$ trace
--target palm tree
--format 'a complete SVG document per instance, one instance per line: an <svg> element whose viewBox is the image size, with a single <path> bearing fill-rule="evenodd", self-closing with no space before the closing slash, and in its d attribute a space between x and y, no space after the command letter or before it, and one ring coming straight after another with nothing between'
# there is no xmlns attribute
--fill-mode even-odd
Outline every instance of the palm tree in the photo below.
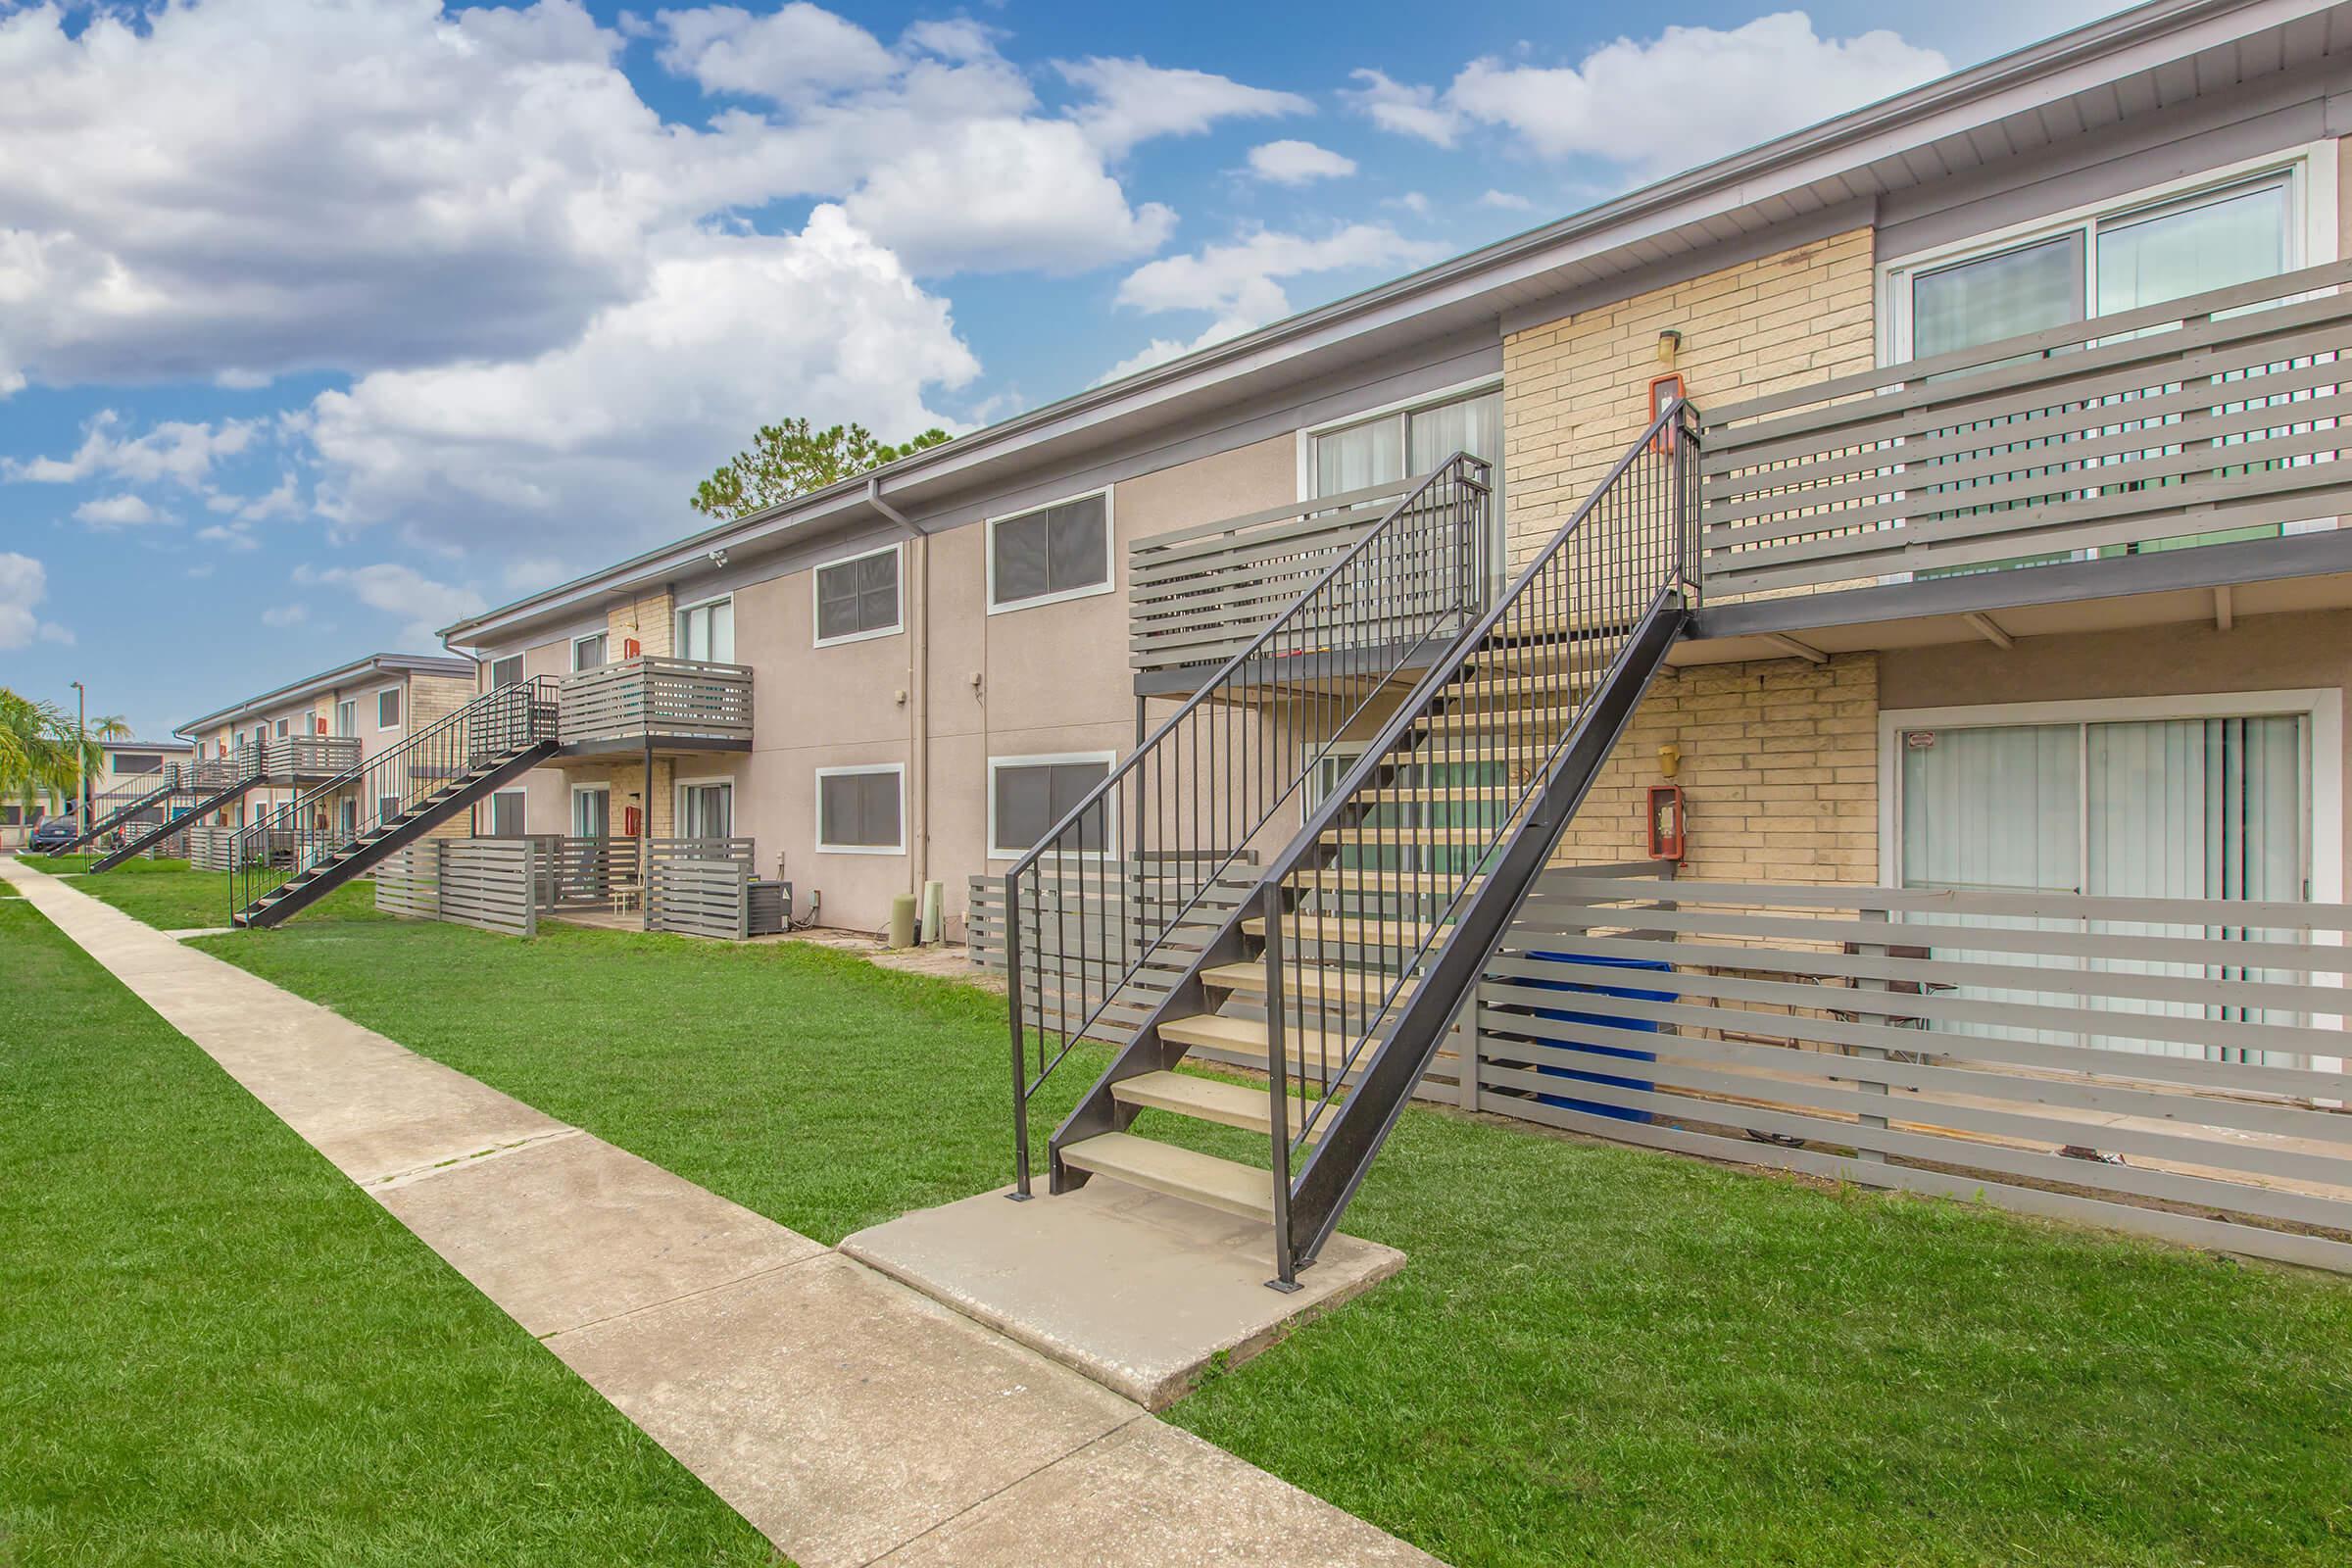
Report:
<svg viewBox="0 0 2352 1568"><path fill-rule="evenodd" d="M16 799L28 816L46 795L72 796L79 783L104 770L104 743L128 739L131 729L118 714L91 719L78 733L74 719L55 704L28 698L0 686L0 797Z"/></svg>

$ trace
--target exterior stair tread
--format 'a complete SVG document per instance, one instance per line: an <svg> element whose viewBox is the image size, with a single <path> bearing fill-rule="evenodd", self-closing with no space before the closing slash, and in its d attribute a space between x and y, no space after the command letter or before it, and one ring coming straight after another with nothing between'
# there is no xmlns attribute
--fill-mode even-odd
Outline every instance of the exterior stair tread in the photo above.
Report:
<svg viewBox="0 0 2352 1568"><path fill-rule="evenodd" d="M1220 1050L1264 1060L1269 1057L1266 1023L1263 1019L1205 1013L1162 1020L1157 1029L1162 1039L1194 1049ZM1351 1041L1334 1032L1285 1029L1286 1057L1302 1068L1309 1064L1321 1067L1344 1057Z"/></svg>
<svg viewBox="0 0 2352 1568"><path fill-rule="evenodd" d="M1066 1163L1087 1171L1228 1212L1272 1223L1273 1214L1273 1184L1270 1172L1133 1135L1113 1132L1101 1134L1060 1148L1057 1155Z"/></svg>
<svg viewBox="0 0 2352 1568"><path fill-rule="evenodd" d="M1123 1103L1163 1110L1200 1120L1270 1134L1272 1123L1271 1097L1265 1089L1165 1070L1143 1073L1112 1084L1112 1096ZM1307 1135L1318 1138L1329 1120L1328 1108ZM1297 1134L1296 1120L1300 1108L1295 1103L1291 1109L1291 1132Z"/></svg>
<svg viewBox="0 0 2352 1568"><path fill-rule="evenodd" d="M1364 1001L1377 996L1390 984L1390 977L1374 973L1363 973L1347 966L1315 963L1302 966L1285 964L1286 979L1299 984L1316 997L1338 996ZM1261 996L1265 990L1265 964L1250 960L1202 968L1200 978L1207 985ZM1396 1001L1411 995L1417 983L1408 979L1396 988Z"/></svg>
<svg viewBox="0 0 2352 1568"><path fill-rule="evenodd" d="M1342 843L1375 843L1387 845L1421 845L1435 847L1488 843L1506 833L1504 828L1495 825L1443 826L1393 824L1380 824L1329 828L1320 837Z"/></svg>
<svg viewBox="0 0 2352 1568"><path fill-rule="evenodd" d="M1284 929L1286 939L1308 938L1352 944L1362 941L1390 942L1408 937L1416 941L1426 927L1420 924L1381 919L1341 918L1294 913L1286 918ZM1244 929L1250 936L1263 937L1264 917L1252 917L1245 921Z"/></svg>

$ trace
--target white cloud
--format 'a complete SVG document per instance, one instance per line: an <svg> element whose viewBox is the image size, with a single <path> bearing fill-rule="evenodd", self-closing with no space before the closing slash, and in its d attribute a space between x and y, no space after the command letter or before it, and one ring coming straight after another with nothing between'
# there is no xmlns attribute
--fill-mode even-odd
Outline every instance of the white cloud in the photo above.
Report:
<svg viewBox="0 0 2352 1568"><path fill-rule="evenodd" d="M826 205L798 236L684 235L662 247L644 298L601 314L577 343L525 362L379 372L316 400L311 435L329 471L318 486L317 509L345 527L395 520L417 542L472 548L488 537L508 556L571 555L581 543L582 518L608 519L622 546L675 536L693 484L746 439L759 416L781 410L813 409L898 438L935 421L919 394L925 384L962 384L978 367L954 330L944 303L918 289L894 258Z"/></svg>
<svg viewBox="0 0 2352 1568"><path fill-rule="evenodd" d="M1480 196L1477 203L1481 207L1504 211L1521 212L1533 210L1534 203L1526 197L1497 189L1489 189Z"/></svg>
<svg viewBox="0 0 2352 1568"><path fill-rule="evenodd" d="M74 514L76 519L98 530L139 526L172 520L139 496L128 492L87 500L74 509Z"/></svg>
<svg viewBox="0 0 2352 1568"><path fill-rule="evenodd" d="M1249 170L1258 178L1278 184L1302 185L1317 179L1350 176L1358 171L1354 160L1306 140L1285 139L1254 146L1248 154Z"/></svg>
<svg viewBox="0 0 2352 1568"><path fill-rule="evenodd" d="M1416 137L1442 147L1452 147L1464 125L1464 117L1430 86L1399 83L1375 69L1358 69L1350 76L1364 85L1344 94L1349 103L1384 129Z"/></svg>
<svg viewBox="0 0 2352 1568"><path fill-rule="evenodd" d="M220 423L162 421L137 438L122 436L122 416L107 409L86 421L82 442L70 458L0 459L0 479L66 484L102 476L139 484L169 480L188 489L202 488L218 460L244 452L255 438L256 421L229 419Z"/></svg>
<svg viewBox="0 0 2352 1568"><path fill-rule="evenodd" d="M1135 270L1121 282L1117 303L1146 312L1200 311L1214 313L1211 324L1191 340L1157 339L1111 369L1104 379L1115 379L1232 337L1291 314L1290 300L1280 279L1350 270L1389 270L1432 262L1446 253L1443 244L1406 238L1388 225L1358 222L1318 237L1263 229L1188 255L1164 258Z"/></svg>
<svg viewBox="0 0 2352 1568"><path fill-rule="evenodd" d="M480 594L469 588L438 582L406 565L392 563L380 563L357 567L295 567L292 579L301 586L332 586L346 588L361 604L391 615L407 617L398 634L401 641L415 651L437 645L439 627L487 608Z"/></svg>
<svg viewBox="0 0 2352 1568"><path fill-rule="evenodd" d="M1222 119L1280 117L1313 113L1312 101L1295 93L1255 87L1197 70L1159 68L1140 59L1092 58L1054 63L1064 78L1092 95L1072 113L1075 122L1103 153L1116 158L1144 140L1161 136L1199 134Z"/></svg>
<svg viewBox="0 0 2352 1568"><path fill-rule="evenodd" d="M74 635L64 627L40 619L36 611L46 596L46 570L39 561L16 552L0 552L0 650L22 649L38 640L71 645Z"/></svg>
<svg viewBox="0 0 2352 1568"><path fill-rule="evenodd" d="M1442 94L1428 86L1400 84L1372 70L1354 73L1366 85L1350 99L1383 127L1450 148L1472 122L1500 128L1524 149L1546 160L1592 156L1645 177L1668 173L1757 143L1915 85L1948 71L1944 57L1883 28L1840 39L1819 37L1807 13L1794 10L1762 17L1734 29L1673 25L1645 42L1623 37L1592 51L1576 67L1545 67L1481 59L1466 66Z"/></svg>
<svg viewBox="0 0 2352 1568"><path fill-rule="evenodd" d="M707 91L739 93L784 101L887 80L896 65L890 53L866 30L804 0L793 0L772 13L757 16L732 6L662 12L659 20L667 36L660 58L670 71L695 78Z"/></svg>
<svg viewBox="0 0 2352 1568"><path fill-rule="evenodd" d="M1398 196L1384 199L1382 205L1393 207L1411 213L1417 217L1426 217L1431 209L1431 203L1426 194L1418 190L1410 190Z"/></svg>
<svg viewBox="0 0 2352 1568"><path fill-rule="evenodd" d="M283 629L303 624L310 618L308 607L300 603L292 603L269 608L261 612L260 619L268 626Z"/></svg>
<svg viewBox="0 0 2352 1568"><path fill-rule="evenodd" d="M220 545L227 549L243 552L259 549L259 541L245 525L238 523L226 525L208 525L198 530L195 536L198 541Z"/></svg>

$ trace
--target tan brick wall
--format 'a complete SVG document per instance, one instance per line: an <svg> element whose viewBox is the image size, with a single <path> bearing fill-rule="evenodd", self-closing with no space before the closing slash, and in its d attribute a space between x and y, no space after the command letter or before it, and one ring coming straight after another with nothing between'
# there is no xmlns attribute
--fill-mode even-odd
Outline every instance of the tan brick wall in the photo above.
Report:
<svg viewBox="0 0 2352 1568"><path fill-rule="evenodd" d="M404 700L406 732L413 735L454 712L477 695L475 678L468 676L445 676L417 673L410 675Z"/></svg>
<svg viewBox="0 0 2352 1568"><path fill-rule="evenodd" d="M626 641L634 637L640 644L644 657L669 657L674 653L675 635L674 599L666 590L644 594L613 606L608 611L609 659L622 659Z"/></svg>
<svg viewBox="0 0 2352 1568"><path fill-rule="evenodd" d="M1679 874L1701 880L1872 883L1878 881L1877 775L1878 661L1869 654L1844 656L1819 665L1791 659L1665 670L1655 682L1563 840L1556 860L1586 863L1642 859L1646 855L1646 789L1664 781L1657 753L1669 744L1682 752L1677 782L1686 792L1690 856Z"/></svg>
<svg viewBox="0 0 2352 1568"><path fill-rule="evenodd" d="M1684 376L1687 395L1700 408L1872 367L1874 360L1873 238L1867 226L1511 334L1504 341L1504 467L1512 564L1516 569L1546 540L1648 422L1648 384L1670 368L1658 361L1659 333L1671 327L1684 335L1673 369Z"/></svg>

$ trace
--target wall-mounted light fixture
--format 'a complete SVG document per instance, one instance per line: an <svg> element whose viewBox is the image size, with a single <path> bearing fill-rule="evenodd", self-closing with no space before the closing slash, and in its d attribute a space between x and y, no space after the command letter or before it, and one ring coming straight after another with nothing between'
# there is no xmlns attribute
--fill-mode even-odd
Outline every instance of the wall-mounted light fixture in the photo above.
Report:
<svg viewBox="0 0 2352 1568"><path fill-rule="evenodd" d="M1679 329L1667 328L1661 330L1658 336L1656 355L1658 363L1663 367L1671 368L1676 362L1683 339L1683 334Z"/></svg>

